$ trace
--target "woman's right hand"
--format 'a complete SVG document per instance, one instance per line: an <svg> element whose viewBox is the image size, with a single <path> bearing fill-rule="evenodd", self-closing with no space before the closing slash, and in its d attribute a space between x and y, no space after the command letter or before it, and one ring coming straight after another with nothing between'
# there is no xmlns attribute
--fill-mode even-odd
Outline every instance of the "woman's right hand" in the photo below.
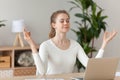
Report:
<svg viewBox="0 0 120 80"><path fill-rule="evenodd" d="M32 40L31 37L31 33L30 32L25 29L27 28L24 28L23 31L24 38L30 45Z"/></svg>
<svg viewBox="0 0 120 80"><path fill-rule="evenodd" d="M31 33L24 28L23 31L24 39L27 41L31 39Z"/></svg>
<svg viewBox="0 0 120 80"><path fill-rule="evenodd" d="M31 37L31 33L30 32L25 29L27 28L24 28L23 31L24 39L27 41L31 48L33 53L36 53L37 52L36 45L32 39Z"/></svg>

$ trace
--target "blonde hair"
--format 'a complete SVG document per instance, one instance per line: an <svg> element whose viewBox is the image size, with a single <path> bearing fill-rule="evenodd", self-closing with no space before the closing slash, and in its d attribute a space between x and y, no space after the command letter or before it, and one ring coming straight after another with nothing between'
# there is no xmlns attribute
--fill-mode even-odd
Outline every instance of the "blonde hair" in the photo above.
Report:
<svg viewBox="0 0 120 80"><path fill-rule="evenodd" d="M53 13L51 16L50 21L51 29L49 34L49 38L53 38L55 36L56 32L52 25L52 23L55 23L56 22L56 18L59 14L63 13L67 15L68 15L69 19L70 18L69 13L67 11L63 10L59 10L54 12Z"/></svg>

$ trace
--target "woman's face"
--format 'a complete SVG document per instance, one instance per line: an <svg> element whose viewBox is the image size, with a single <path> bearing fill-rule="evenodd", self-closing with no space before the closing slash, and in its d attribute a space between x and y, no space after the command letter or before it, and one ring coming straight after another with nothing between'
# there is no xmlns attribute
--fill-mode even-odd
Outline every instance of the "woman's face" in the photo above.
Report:
<svg viewBox="0 0 120 80"><path fill-rule="evenodd" d="M55 23L53 23L53 28L55 28L56 32L60 32L65 33L69 31L70 27L69 18L67 14L63 13L59 14L58 14L56 18Z"/></svg>

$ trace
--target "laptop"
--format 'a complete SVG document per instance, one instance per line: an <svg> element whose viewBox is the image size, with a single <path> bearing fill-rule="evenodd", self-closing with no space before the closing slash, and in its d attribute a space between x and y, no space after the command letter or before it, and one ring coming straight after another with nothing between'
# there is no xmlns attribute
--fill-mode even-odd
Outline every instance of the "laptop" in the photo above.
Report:
<svg viewBox="0 0 120 80"><path fill-rule="evenodd" d="M110 58L93 58L89 59L85 72L85 74L83 78L75 78L71 80L114 80L116 71L118 65L119 59L118 57L114 57Z"/></svg>

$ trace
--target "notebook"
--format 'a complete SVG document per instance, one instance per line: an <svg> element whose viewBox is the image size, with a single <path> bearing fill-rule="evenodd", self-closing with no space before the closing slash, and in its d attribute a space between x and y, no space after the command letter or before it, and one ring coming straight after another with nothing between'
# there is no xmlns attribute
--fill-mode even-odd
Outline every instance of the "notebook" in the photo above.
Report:
<svg viewBox="0 0 120 80"><path fill-rule="evenodd" d="M71 80L114 80L115 75L119 60L119 58L117 57L114 57L110 58L93 58L89 59L86 70L85 69L85 73L84 78L74 78Z"/></svg>

